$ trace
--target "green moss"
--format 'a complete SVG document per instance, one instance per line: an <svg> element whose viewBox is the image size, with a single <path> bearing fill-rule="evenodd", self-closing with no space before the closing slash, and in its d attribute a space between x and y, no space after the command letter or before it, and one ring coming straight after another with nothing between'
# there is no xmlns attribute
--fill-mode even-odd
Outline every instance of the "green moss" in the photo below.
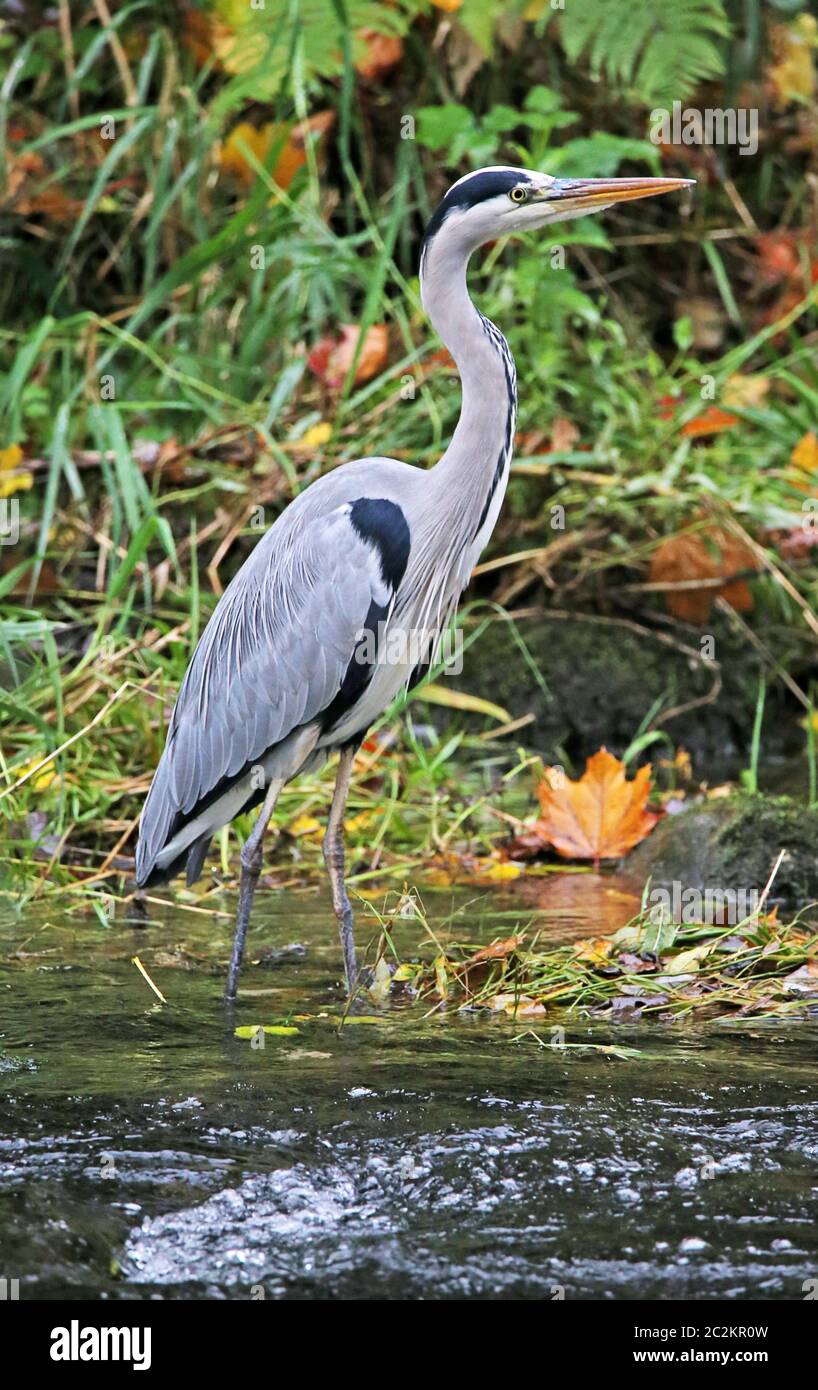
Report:
<svg viewBox="0 0 818 1390"><path fill-rule="evenodd" d="M734 796L697 805L679 815L667 817L632 854L627 863L627 874L643 884L650 876L653 887L669 889L674 881L692 889L763 889L781 850L786 851L771 890L772 899L796 905L818 897L818 809L809 809L786 796L772 797L759 794Z"/></svg>
<svg viewBox="0 0 818 1390"><path fill-rule="evenodd" d="M536 720L526 730L526 742L549 760L571 759L581 770L583 759L603 745L620 755L629 744L651 710L659 704L667 711L707 696L714 689L715 669L652 637L605 621L551 620L544 616L516 622L516 630L506 621L493 622L467 654L464 671L456 684L505 706L515 718L533 711ZM726 626L714 621L711 626L721 670L721 688L716 698L662 725L675 745L687 748L699 773L713 783L748 763L759 670L756 653ZM765 758L785 752L793 728L778 692L770 691L761 746ZM686 640L695 648L695 636Z"/></svg>

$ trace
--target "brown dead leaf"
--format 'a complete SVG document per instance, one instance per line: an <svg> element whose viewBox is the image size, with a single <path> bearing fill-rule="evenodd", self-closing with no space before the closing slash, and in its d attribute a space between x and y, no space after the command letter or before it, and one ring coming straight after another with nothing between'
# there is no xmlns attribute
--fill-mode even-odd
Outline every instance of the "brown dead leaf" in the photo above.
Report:
<svg viewBox="0 0 818 1390"><path fill-rule="evenodd" d="M400 37L382 34L368 27L360 31L358 36L365 46L365 51L355 63L355 69L365 81L377 81L388 73L401 61L403 54L403 42Z"/></svg>
<svg viewBox="0 0 818 1390"><path fill-rule="evenodd" d="M471 966L487 961L505 958L514 952L520 945L524 939L524 935L516 935L494 943L477 951L465 964Z"/></svg>
<svg viewBox="0 0 818 1390"><path fill-rule="evenodd" d="M649 582L659 584L675 584L698 580L713 580L749 570L757 571L758 561L746 545L723 529L713 525L696 532L682 534L668 538L652 553L649 571ZM753 600L745 579L719 585L667 591L664 596L668 610L683 621L700 624L708 621L714 600L720 596L738 612L752 612Z"/></svg>
<svg viewBox="0 0 818 1390"><path fill-rule="evenodd" d="M631 782L627 782L624 765L603 747L587 761L585 773L577 782L561 776L553 786L546 775L536 789L542 812L535 829L564 857L587 859L620 858L649 833L660 817L657 813L647 810L646 805L651 787L651 766L647 765L641 768Z"/></svg>
<svg viewBox="0 0 818 1390"><path fill-rule="evenodd" d="M571 452L580 439L580 431L574 422L565 416L557 416L552 423L551 441L550 446L553 452Z"/></svg>
<svg viewBox="0 0 818 1390"><path fill-rule="evenodd" d="M338 338L324 337L314 347L307 358L310 369L325 382L330 389L337 390L342 386L354 357L360 335L360 328L356 325L342 325ZM358 360L354 380L356 385L368 381L383 369L388 359L388 331L386 325L376 324L367 330Z"/></svg>

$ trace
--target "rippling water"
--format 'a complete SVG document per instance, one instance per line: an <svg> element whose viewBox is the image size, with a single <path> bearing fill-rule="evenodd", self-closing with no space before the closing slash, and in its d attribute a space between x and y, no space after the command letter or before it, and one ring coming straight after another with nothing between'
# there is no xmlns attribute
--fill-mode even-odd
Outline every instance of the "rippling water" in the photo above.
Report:
<svg viewBox="0 0 818 1390"><path fill-rule="evenodd" d="M818 1083L815 1078L815 1029L801 1023L749 1029L568 1024L566 1041L594 1046L563 1051L550 1047L549 1020L532 1028L481 1014L425 1017L420 1007L387 1006L376 1021L338 1026L343 1010L334 930L321 898L268 894L254 927L250 965L235 1018L226 1020L219 1001L231 922L168 908L147 929L42 915L0 919L0 1244L3 1276L20 1279L20 1297L261 1297L797 1298L818 1264L814 1219L818 1184ZM459 893L457 926L446 928L452 894L427 895L435 930L486 941L538 913L537 926L567 937L617 924L631 909L609 884L527 888L527 900ZM263 1050L233 1035L234 1024L289 1023L297 1034L266 1036ZM130 961L137 952L168 1001L160 1004ZM419 927L407 921L397 931L407 953L417 949ZM619 1057L595 1049L611 1042L641 1049L638 1057Z"/></svg>

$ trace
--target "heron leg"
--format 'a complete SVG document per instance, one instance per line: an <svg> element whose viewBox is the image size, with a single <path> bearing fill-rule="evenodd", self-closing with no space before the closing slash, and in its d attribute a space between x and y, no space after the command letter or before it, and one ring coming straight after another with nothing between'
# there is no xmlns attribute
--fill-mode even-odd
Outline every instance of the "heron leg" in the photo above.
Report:
<svg viewBox="0 0 818 1390"><path fill-rule="evenodd" d="M343 819L356 749L353 744L341 750L334 792L323 845L323 852L331 884L333 905L339 926L339 931L343 954L348 995L352 993L358 978L358 973L353 934L353 918L351 906L344 882L344 856Z"/></svg>
<svg viewBox="0 0 818 1390"><path fill-rule="evenodd" d="M239 897L234 938L225 994L225 1000L230 1003L235 999L245 944L246 935L256 887L262 866L263 846L263 837L283 784L281 780L274 780L270 784L260 811L252 831L241 851L241 872Z"/></svg>

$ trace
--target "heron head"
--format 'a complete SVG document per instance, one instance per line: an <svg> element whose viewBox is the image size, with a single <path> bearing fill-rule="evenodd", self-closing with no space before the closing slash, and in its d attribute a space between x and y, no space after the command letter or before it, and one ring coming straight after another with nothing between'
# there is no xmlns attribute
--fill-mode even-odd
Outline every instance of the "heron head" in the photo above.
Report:
<svg viewBox="0 0 818 1390"><path fill-rule="evenodd" d="M566 220L606 209L616 203L653 196L688 186L696 180L657 177L577 179L557 178L535 171L497 165L471 173L458 180L447 192L429 222L425 237L426 246L445 227L447 234L469 252L484 243L504 235L537 229L549 223Z"/></svg>

